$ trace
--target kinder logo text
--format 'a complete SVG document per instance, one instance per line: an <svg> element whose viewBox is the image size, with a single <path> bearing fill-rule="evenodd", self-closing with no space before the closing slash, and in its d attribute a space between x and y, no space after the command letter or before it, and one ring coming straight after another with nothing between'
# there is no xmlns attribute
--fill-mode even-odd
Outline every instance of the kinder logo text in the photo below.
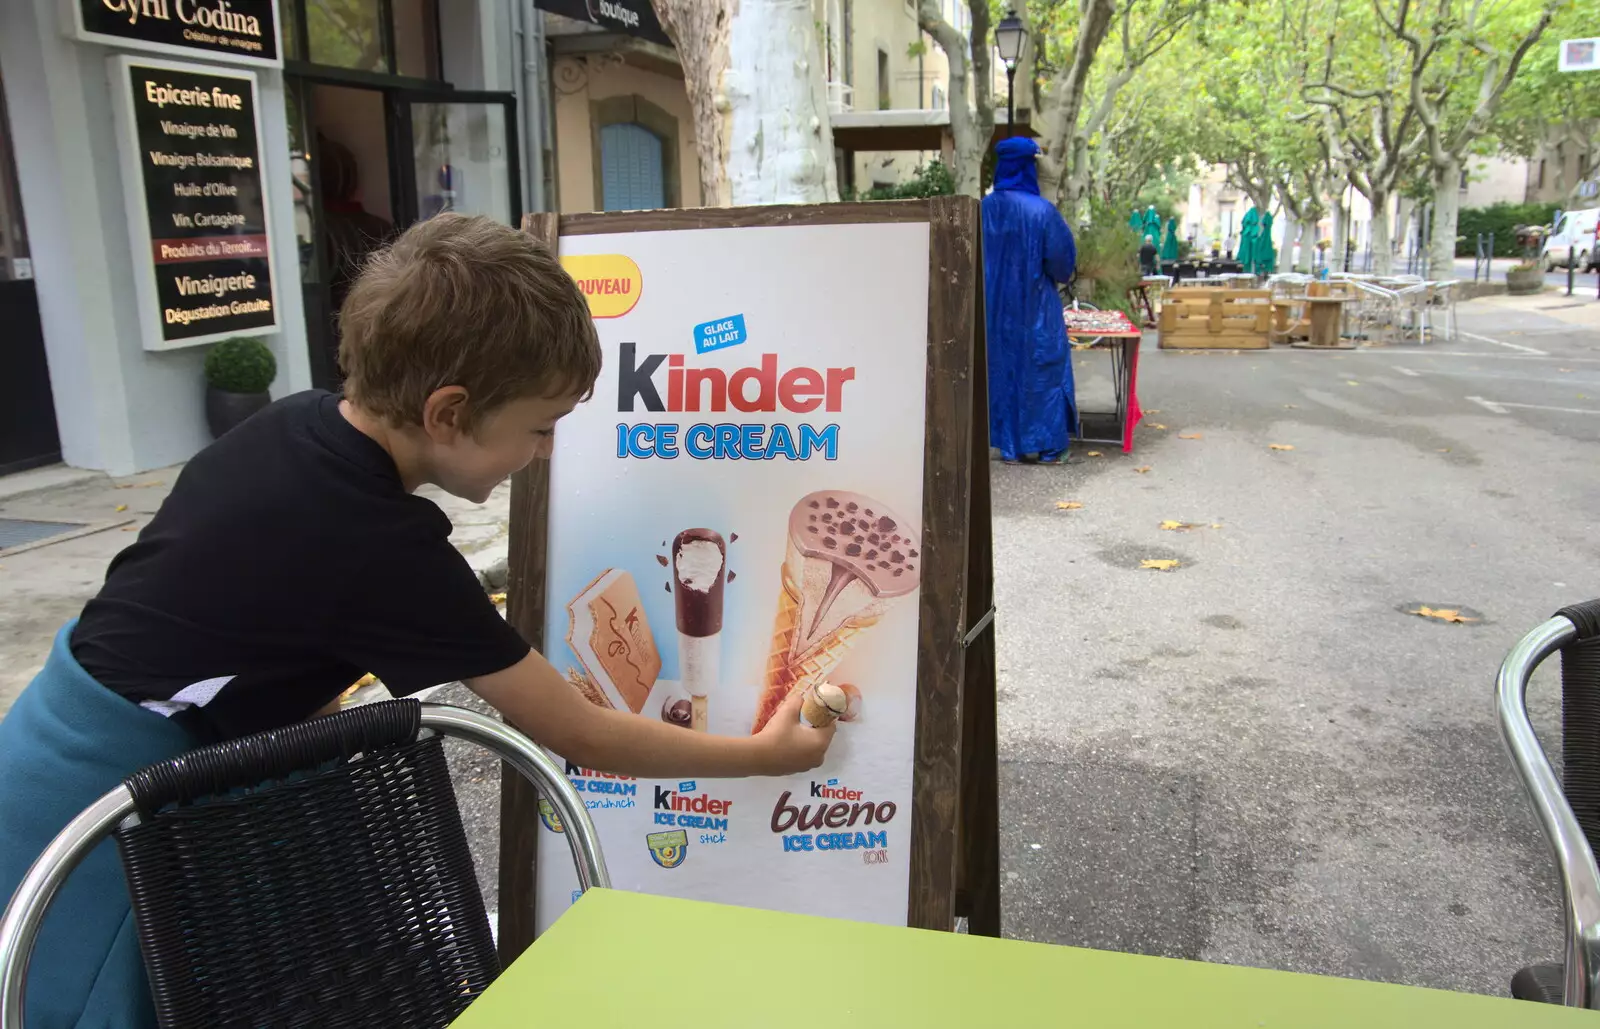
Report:
<svg viewBox="0 0 1600 1029"><path fill-rule="evenodd" d="M791 792L786 791L778 798L770 822L771 831L782 836L784 852L862 850L882 850L889 846L889 835L886 829L871 830L866 827L890 823L897 813L897 805L891 801L874 802L864 798L863 792L840 785L836 779L821 783L812 780L808 799L815 798L816 804L793 802ZM822 829L855 830L842 832L817 832Z"/></svg>
<svg viewBox="0 0 1600 1029"><path fill-rule="evenodd" d="M674 826L679 828L705 830L719 834L727 832L732 801L713 798L705 792L692 793L695 783L679 783L679 790L654 786L653 821L657 826ZM708 840L703 838L700 842L722 842L721 838Z"/></svg>
<svg viewBox="0 0 1600 1029"><path fill-rule="evenodd" d="M585 296L592 318L599 319L622 317L632 311L642 295L642 274L637 264L625 255L564 255L561 259L562 266L575 281Z"/></svg>
<svg viewBox="0 0 1600 1029"><path fill-rule="evenodd" d="M651 413L687 414L692 413L724 414L730 410L748 414L837 414L843 410L846 386L856 379L855 367L816 368L804 366L781 369L778 354L762 354L757 364L731 370L718 367L686 367L684 354L638 354L637 342L621 343L616 410L630 414L638 408ZM807 460L816 455L831 461L838 457L839 427L835 422L820 427L805 422L793 428L784 423L702 421L686 428L675 422L618 423L618 458L676 458L683 454L698 460Z"/></svg>
<svg viewBox="0 0 1600 1029"><path fill-rule="evenodd" d="M639 784L633 777L617 775L579 766L569 761L565 767L565 772L575 789L584 796L586 807L591 810L635 808Z"/></svg>

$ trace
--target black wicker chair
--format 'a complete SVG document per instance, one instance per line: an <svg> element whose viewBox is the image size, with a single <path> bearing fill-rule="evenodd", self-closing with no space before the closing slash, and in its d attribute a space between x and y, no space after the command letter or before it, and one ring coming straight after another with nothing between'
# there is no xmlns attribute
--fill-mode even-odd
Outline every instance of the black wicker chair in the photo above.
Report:
<svg viewBox="0 0 1600 1029"><path fill-rule="evenodd" d="M1600 599L1565 608L1522 639L1507 656L1497 679L1497 707L1501 728L1514 763L1554 851L1563 886L1566 935L1564 960L1522 968L1512 977L1511 992L1518 999L1594 1009L1600 1008L1600 872L1594 855L1600 848ZM1544 659L1559 651L1562 661L1562 776L1559 784L1533 730L1526 710L1526 688L1532 672Z"/></svg>
<svg viewBox="0 0 1600 1029"><path fill-rule="evenodd" d="M366 706L190 753L136 772L66 827L25 876L0 926L0 1029L21 1029L22 990L35 935L50 899L70 871L109 831L117 839L158 1018L163 1027L278 1026L357 1027L432 1027L448 1025L501 971L445 762L441 734L460 736L489 748L535 783L560 813L583 887L609 885L597 838L582 801L553 762L530 741L493 719L461 709L401 700Z"/></svg>

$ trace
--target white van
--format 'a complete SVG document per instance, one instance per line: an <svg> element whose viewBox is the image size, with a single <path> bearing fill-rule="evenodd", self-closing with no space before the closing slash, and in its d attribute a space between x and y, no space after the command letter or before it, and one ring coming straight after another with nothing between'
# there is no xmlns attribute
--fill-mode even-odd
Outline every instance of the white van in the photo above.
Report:
<svg viewBox="0 0 1600 1029"><path fill-rule="evenodd" d="M1581 270L1593 271L1600 266L1600 253L1596 252L1596 228L1600 221L1600 208L1564 212L1553 232L1544 243L1542 257L1546 271L1553 271L1557 266L1566 267L1570 254L1576 253L1576 266Z"/></svg>

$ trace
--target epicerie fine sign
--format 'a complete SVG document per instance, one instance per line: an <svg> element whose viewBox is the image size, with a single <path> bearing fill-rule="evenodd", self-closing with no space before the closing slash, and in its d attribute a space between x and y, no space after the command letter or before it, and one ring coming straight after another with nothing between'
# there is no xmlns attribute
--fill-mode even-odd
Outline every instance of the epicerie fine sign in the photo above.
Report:
<svg viewBox="0 0 1600 1029"><path fill-rule="evenodd" d="M71 0L76 38L98 43L234 62L281 67L278 39L277 0Z"/></svg>
<svg viewBox="0 0 1600 1029"><path fill-rule="evenodd" d="M139 301L146 349L159 350L201 344L240 334L259 334L277 329L268 210L261 169L255 74L122 56L111 59L113 80L119 85L118 128L135 268L139 268Z"/></svg>

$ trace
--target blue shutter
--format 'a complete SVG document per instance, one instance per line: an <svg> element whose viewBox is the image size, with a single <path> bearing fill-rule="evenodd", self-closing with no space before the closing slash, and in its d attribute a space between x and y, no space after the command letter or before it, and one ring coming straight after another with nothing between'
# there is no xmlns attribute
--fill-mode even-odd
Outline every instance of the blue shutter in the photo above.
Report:
<svg viewBox="0 0 1600 1029"><path fill-rule="evenodd" d="M636 123L606 125L600 129L601 150L602 210L623 210L656 209L666 207L662 140L653 133Z"/></svg>

